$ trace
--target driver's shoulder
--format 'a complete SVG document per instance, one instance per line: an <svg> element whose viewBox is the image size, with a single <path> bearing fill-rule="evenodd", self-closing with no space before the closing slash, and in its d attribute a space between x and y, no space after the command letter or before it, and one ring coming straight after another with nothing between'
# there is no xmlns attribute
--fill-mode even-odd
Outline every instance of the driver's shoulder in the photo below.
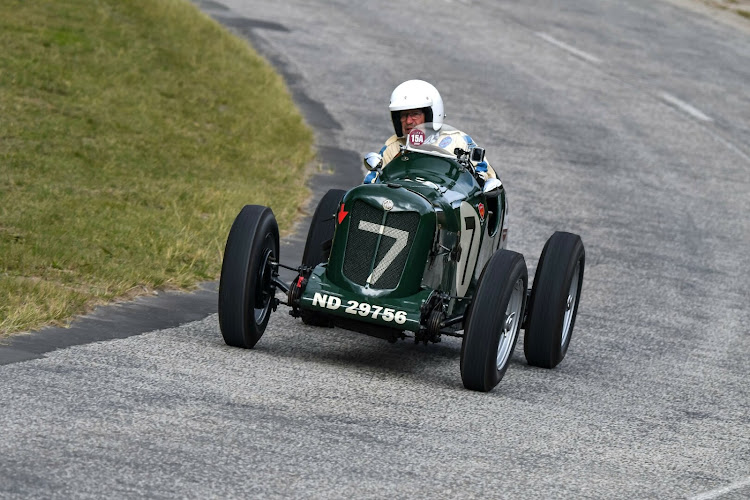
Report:
<svg viewBox="0 0 750 500"><path fill-rule="evenodd" d="M466 140L470 140L472 138L466 132L456 129L453 129L445 131L441 131L441 135L444 136L459 137Z"/></svg>
<svg viewBox="0 0 750 500"><path fill-rule="evenodd" d="M467 133L463 131L457 129L453 129L449 131L446 131L446 135L448 135L455 139L459 139L466 144L467 148L468 147L476 146L476 144L471 136Z"/></svg>
<svg viewBox="0 0 750 500"><path fill-rule="evenodd" d="M440 134L447 135L466 135L466 133L460 130L456 129L452 129L448 130L442 129Z"/></svg>
<svg viewBox="0 0 750 500"><path fill-rule="evenodd" d="M385 141L385 146L386 148L396 143L398 143L400 138L396 135L395 134L393 135Z"/></svg>

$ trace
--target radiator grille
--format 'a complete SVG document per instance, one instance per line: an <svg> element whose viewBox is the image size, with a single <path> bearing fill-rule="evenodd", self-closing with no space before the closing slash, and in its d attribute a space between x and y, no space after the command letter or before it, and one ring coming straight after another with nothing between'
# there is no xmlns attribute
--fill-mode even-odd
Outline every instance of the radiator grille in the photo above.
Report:
<svg viewBox="0 0 750 500"><path fill-rule="evenodd" d="M380 289L391 289L397 287L419 224L419 214L415 212L387 212L384 234L381 238L379 229L382 222L383 210L371 206L361 201L356 201L352 209L343 267L343 272L346 277L359 285L364 286L372 273L370 287ZM403 247L394 255L388 254L397 244Z"/></svg>
<svg viewBox="0 0 750 500"><path fill-rule="evenodd" d="M382 210L373 207L361 201L356 201L350 215L350 223L347 241L343 268L343 272L346 277L358 285L364 286L371 270L373 254L380 236L372 232L360 230L358 225L363 221L380 224L382 217Z"/></svg>

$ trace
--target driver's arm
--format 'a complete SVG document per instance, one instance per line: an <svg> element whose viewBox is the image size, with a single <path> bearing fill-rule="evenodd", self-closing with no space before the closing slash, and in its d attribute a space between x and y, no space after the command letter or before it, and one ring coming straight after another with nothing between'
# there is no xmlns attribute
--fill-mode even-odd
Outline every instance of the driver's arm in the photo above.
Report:
<svg viewBox="0 0 750 500"><path fill-rule="evenodd" d="M395 134L387 140L380 153L383 158L383 165L386 165L398 156L399 156L401 146L406 142L402 139L400 140Z"/></svg>
<svg viewBox="0 0 750 500"><path fill-rule="evenodd" d="M497 178L496 173L485 157L485 160L474 165L476 170L480 177L486 180L486 178ZM462 148L467 151L474 147L478 146L468 134L461 133L461 140L463 141Z"/></svg>
<svg viewBox="0 0 750 500"><path fill-rule="evenodd" d="M497 178L496 173L487 160L485 160L476 164L475 167L476 171L483 177L482 173L486 173L488 178Z"/></svg>
<svg viewBox="0 0 750 500"><path fill-rule="evenodd" d="M397 157L400 153L400 148L403 142L395 134L389 138L381 149L379 153L381 156L383 161L382 165L384 166ZM379 173L375 171L371 171L366 176L363 181L364 184L379 183Z"/></svg>

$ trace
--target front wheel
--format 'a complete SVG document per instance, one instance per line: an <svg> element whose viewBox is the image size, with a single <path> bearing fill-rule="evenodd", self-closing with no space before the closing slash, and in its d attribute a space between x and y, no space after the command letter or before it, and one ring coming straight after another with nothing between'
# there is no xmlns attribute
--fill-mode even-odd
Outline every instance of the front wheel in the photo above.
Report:
<svg viewBox="0 0 750 500"><path fill-rule="evenodd" d="M343 198L347 191L339 189L330 189L323 197L318 204L312 218L306 241L302 259L302 265L307 266L314 267L318 264L327 261L330 252L331 244L334 235L336 224L336 213Z"/></svg>
<svg viewBox="0 0 750 500"><path fill-rule="evenodd" d="M507 250L501 249L494 254L482 272L464 330L461 359L461 375L464 386L468 389L485 392L489 391L497 385L503 377L509 364L518 336L524 313L528 278L528 273L525 261L521 254Z"/></svg>
<svg viewBox="0 0 750 500"><path fill-rule="evenodd" d="M530 365L547 368L552 368L559 364L566 355L571 339L579 304L584 274L585 252L581 237L575 234L563 232L556 232L549 238L542 252L535 275L529 306L529 312L524 339L524 350L527 361Z"/></svg>
<svg viewBox="0 0 750 500"><path fill-rule="evenodd" d="M313 215L307 237L302 259L302 266L314 267L321 263L328 261L329 256L336 225L336 212L346 192L340 189L330 189L320 201ZM320 313L312 311L301 311L302 321L306 324L314 326L332 326L331 321Z"/></svg>
<svg viewBox="0 0 750 500"><path fill-rule="evenodd" d="M279 260L279 232L277 223L271 208L255 205L246 205L237 216L231 228L226 244L220 277L218 311L220 328L223 337L227 345L245 348L253 348L265 331L273 304L275 289L272 281L273 273L272 262Z"/></svg>

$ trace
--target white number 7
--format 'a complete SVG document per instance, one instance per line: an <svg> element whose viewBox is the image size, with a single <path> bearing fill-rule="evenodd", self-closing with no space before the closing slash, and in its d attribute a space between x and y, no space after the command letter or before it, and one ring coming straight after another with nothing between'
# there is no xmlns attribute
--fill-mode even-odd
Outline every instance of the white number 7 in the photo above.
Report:
<svg viewBox="0 0 750 500"><path fill-rule="evenodd" d="M409 233L406 231L366 221L359 221L359 229L389 237L397 240L373 270L366 282L370 284L375 284L396 258L401 251L406 247L408 240Z"/></svg>

